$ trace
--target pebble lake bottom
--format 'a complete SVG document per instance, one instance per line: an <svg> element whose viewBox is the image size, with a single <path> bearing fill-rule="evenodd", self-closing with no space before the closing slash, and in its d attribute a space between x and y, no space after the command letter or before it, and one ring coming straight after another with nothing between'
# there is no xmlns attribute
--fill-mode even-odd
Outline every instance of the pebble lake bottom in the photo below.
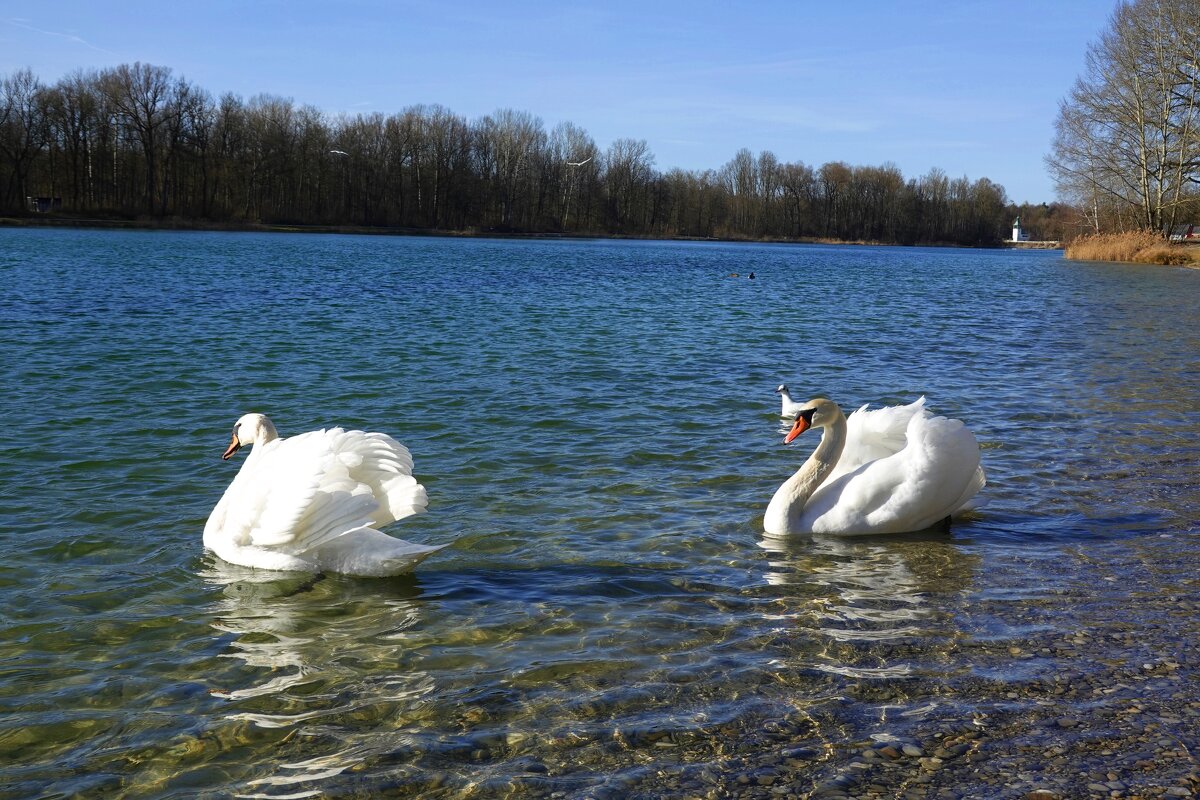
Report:
<svg viewBox="0 0 1200 800"><path fill-rule="evenodd" d="M1200 786L1200 488L1200 270L1064 262L1058 252L603 241L511 241L270 234L0 229L2 394L0 405L0 797L165 798L1028 798L1191 797ZM249 410L268 412L284 436L335 424L389 432L411 448L431 509L390 529L417 543L456 543L407 576L382 580L253 571L223 564L201 548L203 522L241 463L220 461L233 421ZM846 408L927 398L933 411L966 421L982 444L988 506L944 532L863 539L764 540L761 517L773 492L817 443L813 432L785 447L775 387L783 381L801 398L824 393Z"/></svg>

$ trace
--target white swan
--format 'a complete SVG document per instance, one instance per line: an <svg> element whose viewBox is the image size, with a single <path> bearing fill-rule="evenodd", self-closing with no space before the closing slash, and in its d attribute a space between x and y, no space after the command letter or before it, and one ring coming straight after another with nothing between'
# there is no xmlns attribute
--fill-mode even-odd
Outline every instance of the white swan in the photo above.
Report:
<svg viewBox="0 0 1200 800"><path fill-rule="evenodd" d="M425 489L411 476L413 463L409 450L386 434L332 428L281 439L267 416L253 413L242 416L234 426L232 441L222 456L227 461L240 447L253 444L253 449L209 517L203 533L203 545L224 560L237 565L275 570L328 571L361 576L387 576L409 571L424 558L445 546L422 546L387 535L376 528L425 510L428 501Z"/></svg>
<svg viewBox="0 0 1200 800"><path fill-rule="evenodd" d="M786 384L780 384L775 392L781 395L781 411L780 416L794 419L804 407L804 403L798 402L793 399Z"/></svg>
<svg viewBox="0 0 1200 800"><path fill-rule="evenodd" d="M924 408L924 396L912 404L869 411L865 405L847 419L835 402L818 398L805 403L784 442L790 442L810 427L824 428L821 441L805 464L775 492L763 520L767 534L823 533L844 535L900 533L926 529L963 509L986 482L976 438L961 421L933 416Z"/></svg>

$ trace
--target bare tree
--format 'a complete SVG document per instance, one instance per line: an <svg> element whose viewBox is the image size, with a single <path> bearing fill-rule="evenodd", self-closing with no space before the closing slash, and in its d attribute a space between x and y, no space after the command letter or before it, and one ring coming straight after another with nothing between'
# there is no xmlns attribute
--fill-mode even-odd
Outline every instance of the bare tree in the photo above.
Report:
<svg viewBox="0 0 1200 800"><path fill-rule="evenodd" d="M1153 230L1172 223L1180 204L1186 200L1185 186L1197 180L1197 118L1198 84L1196 24L1200 11L1198 0L1133 0L1119 4L1111 17L1108 30L1087 51L1084 74L1078 78L1069 96L1061 102L1052 152L1046 160L1061 193L1089 210L1094 227L1099 228L1102 216L1120 220L1125 209L1135 212L1136 226Z"/></svg>
<svg viewBox="0 0 1200 800"><path fill-rule="evenodd" d="M47 95L41 83L29 69L16 72L0 82L0 151L11 166L13 179L10 183L7 194L10 202L23 205L29 192L29 177L34 161L50 141L47 108Z"/></svg>
<svg viewBox="0 0 1200 800"><path fill-rule="evenodd" d="M599 179L599 151L593 139L581 128L568 121L558 125L551 131L548 141L548 154L554 166L552 174L556 177L558 188L557 224L560 229L565 230L572 228L572 214L574 214L574 229L587 229L591 223L592 202Z"/></svg>
<svg viewBox="0 0 1200 800"><path fill-rule="evenodd" d="M134 131L141 145L145 169L145 203L147 208L154 208L163 146L164 127L167 123L173 88L170 69L138 62L133 65L120 65L103 73L101 81L108 99L121 116L124 123Z"/></svg>
<svg viewBox="0 0 1200 800"><path fill-rule="evenodd" d="M611 229L620 232L636 231L642 209L639 205L646 199L645 194L653 175L654 155L650 152L647 141L624 138L615 140L604 154L605 182L608 192L608 197Z"/></svg>
<svg viewBox="0 0 1200 800"><path fill-rule="evenodd" d="M97 76L79 70L59 81L49 94L48 103L52 135L65 157L71 189L69 203L72 208L79 209L91 206L95 201L92 178L94 169L93 148L98 126L99 103L96 90Z"/></svg>
<svg viewBox="0 0 1200 800"><path fill-rule="evenodd" d="M541 119L526 112L503 109L482 119L476 128L476 146L483 177L490 190L490 196L498 215L497 223L506 229L526 225L529 221L528 213L540 187L536 181L537 173L533 168L546 144L546 136Z"/></svg>
<svg viewBox="0 0 1200 800"><path fill-rule="evenodd" d="M759 180L758 165L749 149L742 147L723 168L721 172L725 189L729 193L732 216L731 223L734 230L750 232L757 228L761 198L759 192Z"/></svg>
<svg viewBox="0 0 1200 800"><path fill-rule="evenodd" d="M813 234L813 223L816 213L818 193L816 176L812 168L801 163L787 163L781 167L781 177L783 212L786 227L782 231L784 235L798 238Z"/></svg>

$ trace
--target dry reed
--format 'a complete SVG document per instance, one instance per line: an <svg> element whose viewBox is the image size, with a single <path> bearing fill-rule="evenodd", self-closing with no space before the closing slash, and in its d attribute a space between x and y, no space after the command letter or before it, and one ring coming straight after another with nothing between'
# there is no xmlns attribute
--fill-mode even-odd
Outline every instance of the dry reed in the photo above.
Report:
<svg viewBox="0 0 1200 800"><path fill-rule="evenodd" d="M1077 238L1066 247L1065 257L1074 260L1109 261L1163 265L1200 265L1200 259L1191 246L1172 244L1153 232L1145 231L1134 231L1124 233L1087 235Z"/></svg>

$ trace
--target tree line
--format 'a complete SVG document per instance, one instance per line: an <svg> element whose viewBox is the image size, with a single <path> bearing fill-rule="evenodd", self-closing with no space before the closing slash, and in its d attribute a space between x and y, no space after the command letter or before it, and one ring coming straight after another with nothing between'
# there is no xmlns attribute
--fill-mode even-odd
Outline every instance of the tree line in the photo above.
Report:
<svg viewBox="0 0 1200 800"><path fill-rule="evenodd" d="M1196 190L1200 189L1200 0L1125 0L1117 4L1106 29L1087 51L1084 71L1060 105L1052 151L1047 161L1061 195L1079 209L1090 228L1097 233L1144 229L1160 231L1176 224L1200 222Z"/></svg>
<svg viewBox="0 0 1200 800"><path fill-rule="evenodd" d="M0 78L0 210L9 215L29 213L27 197L60 197L62 214L274 224L376 226L432 230L741 238L824 239L902 243L990 244L1009 237L1014 210L1001 186L987 179L951 178L937 168L907 179L895 165L859 166L833 162L816 167L742 149L720 169L659 171L646 141L622 137L602 150L585 130L566 122L547 130L540 119L524 111L502 110L472 121L438 105L417 105L393 114L328 115L313 107L263 93L246 100L230 93L216 97L165 67L138 63L91 71L79 70L49 86L27 69Z"/></svg>

